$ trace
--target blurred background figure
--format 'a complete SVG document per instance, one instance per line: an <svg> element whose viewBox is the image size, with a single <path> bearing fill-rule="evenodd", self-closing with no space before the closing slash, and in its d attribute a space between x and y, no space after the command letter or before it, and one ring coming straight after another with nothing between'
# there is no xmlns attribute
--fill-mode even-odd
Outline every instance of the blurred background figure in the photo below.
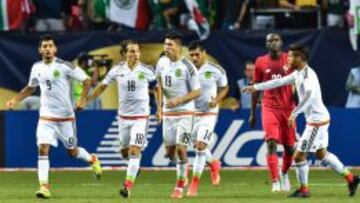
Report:
<svg viewBox="0 0 360 203"><path fill-rule="evenodd" d="M251 107L251 94L245 94L241 92L241 88L242 89L247 86L253 84L254 70L255 66L253 61L247 61L245 65L244 74L245 77L244 78L240 78L237 82L239 94L240 96L239 101L238 108L245 109L250 109Z"/></svg>
<svg viewBox="0 0 360 203"><path fill-rule="evenodd" d="M348 108L360 108L360 68L359 66L351 69L347 79L346 86L346 90L349 91L348 97L347 100L345 107Z"/></svg>

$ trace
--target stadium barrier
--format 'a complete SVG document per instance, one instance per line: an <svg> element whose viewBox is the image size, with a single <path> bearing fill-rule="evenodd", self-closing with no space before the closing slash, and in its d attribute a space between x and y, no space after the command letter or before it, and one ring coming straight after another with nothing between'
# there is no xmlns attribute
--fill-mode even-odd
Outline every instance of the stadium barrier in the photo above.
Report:
<svg viewBox="0 0 360 203"><path fill-rule="evenodd" d="M261 129L260 115L258 115L257 128L253 130L249 128L247 121L249 112L245 110L238 111L222 110L216 127L215 132L212 136L212 141L211 148L216 158L220 159L225 167L259 167L266 165L266 146L263 141L263 133ZM35 111L5 111L0 114L0 121L3 120L0 124L0 129L2 133L0 138L0 159L1 166L7 168L33 168L37 166L36 131L36 127L38 119L38 113ZM116 111L84 111L77 114L77 125L79 145L83 146L91 152L98 154L101 161L104 166L115 167L124 166L127 162L121 158L118 152L118 125ZM358 122L360 119L360 109L355 109L331 108L331 124L329 130L329 150L338 155L341 160L348 166L360 166L360 157L357 152L360 141L360 126ZM165 152L162 142L161 127L152 115L149 124L147 145L144 149L141 164L145 167L166 167L173 166L165 156ZM52 148L50 154L52 167L81 167L87 165L79 161L70 159L60 143L58 148ZM298 124L297 132L301 133L304 128L304 118L300 117ZM189 152L190 162L194 157L194 153L191 146ZM310 157L311 163L315 166L319 166L319 162L314 161L314 157ZM279 153L283 149L279 147ZM1 152L4 148L4 153Z"/></svg>

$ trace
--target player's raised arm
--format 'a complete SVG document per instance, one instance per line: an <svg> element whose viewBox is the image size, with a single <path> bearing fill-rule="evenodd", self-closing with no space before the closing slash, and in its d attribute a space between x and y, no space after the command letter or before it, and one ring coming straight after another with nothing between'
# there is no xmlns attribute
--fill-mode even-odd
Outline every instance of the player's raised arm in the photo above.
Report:
<svg viewBox="0 0 360 203"><path fill-rule="evenodd" d="M16 95L11 99L10 100L6 102L6 106L10 109L13 109L16 105L17 103L21 101L25 98L31 95L36 89L36 87L27 86L25 87Z"/></svg>
<svg viewBox="0 0 360 203"><path fill-rule="evenodd" d="M258 83L253 85L254 89L258 91L259 90L267 90L282 86L288 85L294 83L295 81L295 74L297 74L297 72L296 71L291 74L284 77L267 81L262 83Z"/></svg>

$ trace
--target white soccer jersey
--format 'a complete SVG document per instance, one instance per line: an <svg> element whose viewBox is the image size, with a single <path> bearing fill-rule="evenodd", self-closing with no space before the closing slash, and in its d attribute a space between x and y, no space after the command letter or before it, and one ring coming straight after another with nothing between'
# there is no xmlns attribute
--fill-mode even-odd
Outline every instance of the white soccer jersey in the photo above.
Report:
<svg viewBox="0 0 360 203"><path fill-rule="evenodd" d="M271 89L276 87L295 83L297 92L299 97L299 103L297 107L293 110L292 115L297 116L301 113L304 112L307 123L317 123L326 121L330 120L330 115L322 100L321 90L318 78L314 70L307 65L301 70L295 71L291 74L282 78L268 81L263 83L255 84L254 86L256 90L261 90Z"/></svg>
<svg viewBox="0 0 360 203"><path fill-rule="evenodd" d="M45 64L42 60L36 63L35 62L32 68L29 81L28 86L35 87L40 86L41 93L40 98L40 116L43 116L57 118L65 118L74 117L74 113L71 98L71 78L79 81L83 81L88 78L88 77L83 70L75 66L70 62L55 58L53 62L49 64Z"/></svg>
<svg viewBox="0 0 360 203"><path fill-rule="evenodd" d="M197 111L204 112L218 112L218 106L215 108L210 108L209 109L208 104L211 100L217 96L217 91L219 87L225 87L229 84L227 79L225 70L220 66L217 64L211 62L207 62L203 66L202 65L198 71L200 80L201 88L201 96L196 99L195 102L195 106L197 110Z"/></svg>
<svg viewBox="0 0 360 203"><path fill-rule="evenodd" d="M177 61L173 63L168 57L161 57L158 62L156 69L156 73L157 77L161 78L162 85L164 98L164 105L163 110L164 112L175 111L194 111L195 107L193 100L189 102L170 109L166 108L167 100L172 99L183 96L196 89L200 89L200 83L198 73L194 65L188 60L184 58Z"/></svg>
<svg viewBox="0 0 360 203"><path fill-rule="evenodd" d="M149 82L155 81L156 77L155 72L153 68L146 65L139 63L132 71L125 62L120 64L111 69L102 82L104 84L108 85L114 80L116 80L118 87L119 105L118 114L122 116L138 116L149 115L150 111L149 102Z"/></svg>

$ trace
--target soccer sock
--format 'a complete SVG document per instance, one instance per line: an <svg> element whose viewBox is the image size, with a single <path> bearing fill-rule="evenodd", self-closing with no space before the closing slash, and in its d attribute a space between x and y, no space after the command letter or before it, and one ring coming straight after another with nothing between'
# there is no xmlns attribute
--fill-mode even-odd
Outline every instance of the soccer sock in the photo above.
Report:
<svg viewBox="0 0 360 203"><path fill-rule="evenodd" d="M80 159L89 163L91 163L92 159L91 155L83 148L81 147L76 148L78 149L78 153L76 157L78 159Z"/></svg>
<svg viewBox="0 0 360 203"><path fill-rule="evenodd" d="M288 153L286 150L285 150L283 154L282 160L283 160L282 168L281 170L283 174L286 174L291 166L292 164L293 159L293 155Z"/></svg>
<svg viewBox="0 0 360 203"><path fill-rule="evenodd" d="M337 173L343 176L347 181L348 182L352 182L353 180L353 175L343 164L338 158L338 157L330 152L328 152L322 160L323 163L328 166Z"/></svg>
<svg viewBox="0 0 360 203"><path fill-rule="evenodd" d="M206 158L206 162L210 164L212 163L214 159L211 151L208 147L204 150Z"/></svg>
<svg viewBox="0 0 360 203"><path fill-rule="evenodd" d="M38 156L38 177L40 185L48 184L49 182L49 170L50 166L48 156Z"/></svg>
<svg viewBox="0 0 360 203"><path fill-rule="evenodd" d="M196 156L193 165L193 180L196 176L199 180L201 176L205 166L206 162L206 158L205 151L200 151L196 150Z"/></svg>
<svg viewBox="0 0 360 203"><path fill-rule="evenodd" d="M268 154L266 158L267 158L268 169L269 169L271 176L272 181L275 182L279 180L278 162L278 158L277 154Z"/></svg>
<svg viewBox="0 0 360 203"><path fill-rule="evenodd" d="M130 154L127 170L126 179L124 185L127 189L131 190L132 188L137 175L140 167L140 157L138 156L131 156Z"/></svg>
<svg viewBox="0 0 360 203"><path fill-rule="evenodd" d="M295 164L296 168L296 171L297 179L300 184L300 189L307 190L308 186L308 181L309 167L307 162L306 160Z"/></svg>
<svg viewBox="0 0 360 203"><path fill-rule="evenodd" d="M185 177L186 173L187 162L185 161L179 160L177 163L176 167L177 173L177 178L176 187L182 189L184 187L186 176Z"/></svg>

